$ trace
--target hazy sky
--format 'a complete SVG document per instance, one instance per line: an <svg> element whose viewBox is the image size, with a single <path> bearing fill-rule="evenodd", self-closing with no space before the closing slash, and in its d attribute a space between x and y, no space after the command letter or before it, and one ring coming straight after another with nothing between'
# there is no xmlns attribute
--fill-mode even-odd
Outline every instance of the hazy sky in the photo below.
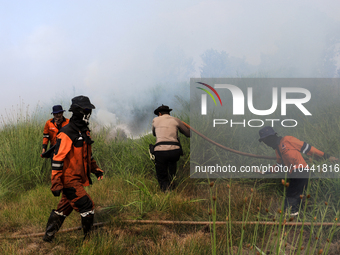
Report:
<svg viewBox="0 0 340 255"><path fill-rule="evenodd" d="M320 1L289 1L260 0L256 1L185 1L114 1L110 0L88 1L83 0L63 1L34 1L0 0L0 80L2 91L0 98L0 111L18 104L22 101L33 108L38 104L48 108L62 100L69 102L74 95L84 94L90 98L105 117L112 119L118 111L129 111L132 98L140 105L149 100L148 96L157 84L169 90L169 96L165 95L165 103L169 103L177 90L167 77L173 73L180 61L193 58L196 70L186 77L179 77L173 80L184 80L188 82L190 77L200 77L199 67L202 63L200 56L208 49L227 52L230 56L245 57L248 63L258 66L261 62L261 54L269 55L274 54L278 55L297 50L301 66L307 67L317 54L323 50L325 36L337 28L340 22L340 2L336 0Z"/></svg>

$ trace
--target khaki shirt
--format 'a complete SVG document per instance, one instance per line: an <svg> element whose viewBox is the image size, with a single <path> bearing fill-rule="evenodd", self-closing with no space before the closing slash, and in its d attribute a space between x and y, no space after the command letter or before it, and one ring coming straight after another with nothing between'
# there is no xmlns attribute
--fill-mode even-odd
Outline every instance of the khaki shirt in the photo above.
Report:
<svg viewBox="0 0 340 255"><path fill-rule="evenodd" d="M190 137L190 131L183 123L183 122L178 119L167 114L164 114L164 115L156 117L153 119L152 128L153 135L156 136L156 143L163 142L178 142L178 131L179 131L183 134L188 137ZM179 149L180 147L176 145L159 145L155 147L155 151L162 151Z"/></svg>

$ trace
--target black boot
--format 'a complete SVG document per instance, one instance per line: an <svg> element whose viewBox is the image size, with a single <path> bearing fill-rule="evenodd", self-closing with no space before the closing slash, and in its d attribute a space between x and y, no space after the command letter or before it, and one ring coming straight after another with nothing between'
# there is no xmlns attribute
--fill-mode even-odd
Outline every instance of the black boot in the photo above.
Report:
<svg viewBox="0 0 340 255"><path fill-rule="evenodd" d="M94 214L90 214L85 217L81 217L82 221L82 225L84 236L84 241L87 236L88 236L90 231L91 231L93 225L94 219Z"/></svg>
<svg viewBox="0 0 340 255"><path fill-rule="evenodd" d="M43 241L48 242L52 242L53 239L56 232L59 230L63 223L66 217L66 216L59 215L55 213L55 209L54 211L53 209L48 220L47 227L46 225L46 230L45 234L43 238Z"/></svg>

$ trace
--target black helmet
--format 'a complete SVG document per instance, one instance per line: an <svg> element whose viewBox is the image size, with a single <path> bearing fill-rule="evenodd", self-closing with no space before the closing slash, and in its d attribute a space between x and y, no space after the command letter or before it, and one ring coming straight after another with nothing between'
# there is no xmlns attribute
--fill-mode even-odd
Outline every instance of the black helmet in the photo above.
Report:
<svg viewBox="0 0 340 255"><path fill-rule="evenodd" d="M52 107L52 111L51 114L55 114L66 111L64 110L63 109L61 105L55 105Z"/></svg>
<svg viewBox="0 0 340 255"><path fill-rule="evenodd" d="M272 127L268 126L266 126L260 130L259 133L260 137L259 142L260 142L267 137L272 135L276 135L277 134Z"/></svg>
<svg viewBox="0 0 340 255"><path fill-rule="evenodd" d="M163 105L162 103L162 105L158 107L158 108L154 110L154 114L157 115L158 115L159 112L168 112L168 113L173 110L168 107L170 106Z"/></svg>
<svg viewBox="0 0 340 255"><path fill-rule="evenodd" d="M91 103L88 97L84 96L80 95L82 96L79 96L72 98L72 103L70 107L69 111L72 111L77 108L86 109L95 109L95 106L92 104Z"/></svg>

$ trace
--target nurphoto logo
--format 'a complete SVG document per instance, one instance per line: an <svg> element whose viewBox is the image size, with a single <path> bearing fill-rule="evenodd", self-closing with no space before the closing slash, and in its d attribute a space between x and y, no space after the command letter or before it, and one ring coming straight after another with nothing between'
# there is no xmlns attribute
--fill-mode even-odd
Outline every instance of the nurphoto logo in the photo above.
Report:
<svg viewBox="0 0 340 255"><path fill-rule="evenodd" d="M271 101L271 106L266 109L259 109L254 106L254 90L258 90L261 91L261 86L254 87L246 87L246 95L248 111L252 114L258 116L267 116L275 113L280 101L280 109L281 107L280 116L287 116L287 105L293 105L298 109L306 116L312 116L311 112L303 105L310 101L311 97L311 93L307 88L297 87L267 87L266 91L270 93L266 98L267 101ZM245 95L241 88L233 84L226 84L216 83L211 85L201 82L195 82L210 89L219 100L221 107L223 106L220 94L215 90L222 91L228 91L232 98L231 100L224 100L227 102L232 102L232 116L241 116L245 115ZM252 127L261 127L265 125L270 125L274 128L275 122L281 122L282 127L294 127L298 125L298 121L294 119L274 119L270 118L264 119L250 119L248 120L244 119L240 122L236 122L231 119L230 120L223 118L214 118L212 123L214 128L217 125L224 125L230 123L230 126L240 125ZM196 88L206 92L201 94L201 115L207 115L208 109L208 103L207 94L211 97L216 107L217 103L213 95L208 89L197 87ZM229 104L225 104L226 108L231 106Z"/></svg>
<svg viewBox="0 0 340 255"><path fill-rule="evenodd" d="M340 93L340 79L326 78L191 78L190 83L190 125L199 135L190 139L190 171L192 178L243 178L279 178L292 171L304 172L303 165L299 165L293 169L286 165L272 167L272 162L277 156L269 146L265 147L259 141L259 131L267 127L280 137L290 136L297 137L302 141L313 144L313 137L307 136L306 130L314 130L315 135L326 130L338 130L336 116L328 113L338 100ZM322 162L318 165L313 165L315 172L311 178L336 178L340 177L339 165L326 165ZM276 171L274 175L265 174L272 170ZM287 143L283 143L281 149L286 149ZM306 152L303 146L301 153Z"/></svg>

